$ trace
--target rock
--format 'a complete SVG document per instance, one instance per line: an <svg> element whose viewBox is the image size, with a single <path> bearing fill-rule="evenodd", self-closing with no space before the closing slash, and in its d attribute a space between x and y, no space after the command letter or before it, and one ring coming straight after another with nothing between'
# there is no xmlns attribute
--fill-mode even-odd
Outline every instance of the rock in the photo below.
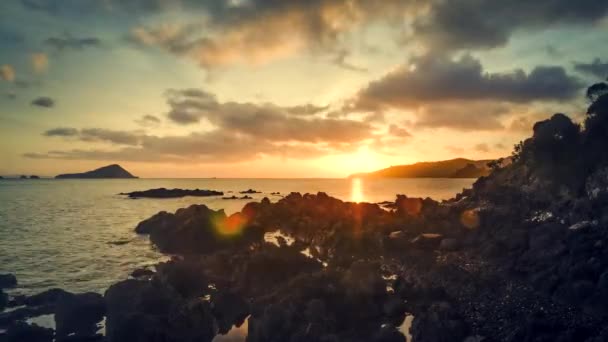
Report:
<svg viewBox="0 0 608 342"><path fill-rule="evenodd" d="M24 298L24 304L28 306L54 305L59 301L65 298L73 296L73 294L62 289L55 288Z"/></svg>
<svg viewBox="0 0 608 342"><path fill-rule="evenodd" d="M21 322L18 322L10 326L9 326L4 336L0 335L0 340L8 342L50 342L54 341L54 334L53 329L45 328L39 326L34 324L29 324Z"/></svg>
<svg viewBox="0 0 608 342"><path fill-rule="evenodd" d="M252 189L248 189L248 190L238 192L241 194L255 194L260 193L262 192L258 191Z"/></svg>
<svg viewBox="0 0 608 342"><path fill-rule="evenodd" d="M425 233L419 235L411 241L411 244L419 248L429 248L433 249L438 248L444 236L440 234L429 233Z"/></svg>
<svg viewBox="0 0 608 342"><path fill-rule="evenodd" d="M210 342L216 334L217 328L208 302L198 299L186 300L170 288L157 282L153 282L134 280L127 280L110 286L104 296L107 308L106 329L106 335L109 342L136 341L161 341L172 342L193 341Z"/></svg>
<svg viewBox="0 0 608 342"><path fill-rule="evenodd" d="M139 269L135 269L131 274L132 277L135 278L143 278L148 279L152 277L155 273L155 272L147 268L137 268Z"/></svg>
<svg viewBox="0 0 608 342"><path fill-rule="evenodd" d="M151 189L143 191L136 191L128 193L121 193L122 195L126 195L131 198L179 198L189 196L198 197L202 197L221 196L225 194L220 191L193 189L195 190L183 189L174 189L158 188L156 189Z"/></svg>
<svg viewBox="0 0 608 342"><path fill-rule="evenodd" d="M405 342L406 340L405 336L394 327L395 326L387 325L382 327L378 333L373 337L373 342Z"/></svg>
<svg viewBox="0 0 608 342"><path fill-rule="evenodd" d="M4 290L0 289L0 312L4 310L7 306L9 302L9 299L7 294L2 291Z"/></svg>
<svg viewBox="0 0 608 342"><path fill-rule="evenodd" d="M221 291L212 297L211 302L212 314L214 315L220 334L226 334L232 327L234 325L240 326L249 314L250 309L249 304L246 300L237 294L229 291Z"/></svg>
<svg viewBox="0 0 608 342"><path fill-rule="evenodd" d="M431 305L426 312L417 315L412 324L411 333L414 341L442 342L461 341L468 336L469 328L457 312L453 309L451 305L445 302L439 302Z"/></svg>
<svg viewBox="0 0 608 342"><path fill-rule="evenodd" d="M98 329L97 324L103 319L105 312L105 304L102 296L96 293L82 293L64 297L58 300L56 304L55 313L56 333L58 338L64 338L72 334L78 337L94 337Z"/></svg>
<svg viewBox="0 0 608 342"><path fill-rule="evenodd" d="M457 250L460 246L460 244L459 240L452 238L445 238L441 240L439 247L440 250L445 251L453 251Z"/></svg>
<svg viewBox="0 0 608 342"><path fill-rule="evenodd" d="M0 289L11 288L16 286L17 284L17 278L12 274L0 274Z"/></svg>
<svg viewBox="0 0 608 342"><path fill-rule="evenodd" d="M31 175L30 174L29 179L40 179L40 177L36 175Z"/></svg>
<svg viewBox="0 0 608 342"><path fill-rule="evenodd" d="M255 241L261 241L263 237L263 231L257 227L250 225L247 218L243 214L237 213L227 217L222 210L214 211L203 205L191 205L190 207L179 209L173 214L161 212L139 223L135 230L139 233L149 234L152 242L163 252L169 253L198 254L211 253L221 249L246 247Z"/></svg>

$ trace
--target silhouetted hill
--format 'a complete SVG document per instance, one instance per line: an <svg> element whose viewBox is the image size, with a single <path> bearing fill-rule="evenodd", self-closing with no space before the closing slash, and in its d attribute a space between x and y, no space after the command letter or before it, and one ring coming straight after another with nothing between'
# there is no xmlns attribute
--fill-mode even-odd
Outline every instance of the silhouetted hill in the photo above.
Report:
<svg viewBox="0 0 608 342"><path fill-rule="evenodd" d="M463 158L442 161L428 162L421 162L413 164L395 166L368 173L359 173L351 175L350 177L378 178L476 178L490 174L487 164L491 160L471 160Z"/></svg>
<svg viewBox="0 0 608 342"><path fill-rule="evenodd" d="M97 178L138 178L127 171L118 164L114 164L106 166L93 170L82 173L66 174L61 174L56 176L55 178L59 179L82 178L86 179Z"/></svg>

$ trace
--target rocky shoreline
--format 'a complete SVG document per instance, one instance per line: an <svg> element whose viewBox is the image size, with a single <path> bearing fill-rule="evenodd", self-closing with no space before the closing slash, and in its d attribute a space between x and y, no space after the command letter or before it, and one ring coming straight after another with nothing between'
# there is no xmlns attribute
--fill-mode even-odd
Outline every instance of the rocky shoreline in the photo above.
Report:
<svg viewBox="0 0 608 342"><path fill-rule="evenodd" d="M17 309L0 314L1 341L23 341L25 336L36 336L30 341L51 341L54 333L58 341L210 341L247 321L247 341L378 341L406 341L400 328L406 316L414 316L410 331L413 341L579 341L600 342L608 339L608 158L608 93L593 98L584 130L561 113L534 125L534 135L517 146L510 163L493 162L491 174L450 200L441 202L399 195L394 202L379 204L343 202L324 193L306 194L292 193L273 203L268 198L246 204L240 212L230 215L196 204L173 213L161 212L140 223L135 232L148 235L156 248L172 255L172 260L157 264L154 270L137 270L131 278L112 285L103 295L66 293L57 289L26 298L3 298L2 305ZM56 328L55 332L24 323L25 318L43 313L54 313ZM105 317L105 337L96 333L94 326ZM13 286L9 275L6 284L1 287Z"/></svg>

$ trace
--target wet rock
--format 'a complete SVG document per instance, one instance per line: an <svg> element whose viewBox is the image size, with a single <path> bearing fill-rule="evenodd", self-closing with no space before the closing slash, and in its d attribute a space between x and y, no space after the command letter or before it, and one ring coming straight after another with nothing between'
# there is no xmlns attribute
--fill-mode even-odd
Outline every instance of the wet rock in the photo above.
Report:
<svg viewBox="0 0 608 342"><path fill-rule="evenodd" d="M217 328L208 302L197 299L185 299L170 288L158 282L151 281L127 280L110 286L104 296L107 308L106 331L107 340L111 342L128 341L163 341L170 342L193 341L210 342L216 334Z"/></svg>
<svg viewBox="0 0 608 342"><path fill-rule="evenodd" d="M454 251L459 249L461 245L460 241L458 239L450 238L445 238L441 240L439 247L440 250L445 251Z"/></svg>
<svg viewBox="0 0 608 342"><path fill-rule="evenodd" d="M14 274L0 274L0 289L11 288L16 286L17 284L17 280Z"/></svg>
<svg viewBox="0 0 608 342"><path fill-rule="evenodd" d="M9 326L4 336L0 335L0 340L8 342L50 342L54 341L54 334L53 329L46 328L33 324L29 324L21 322L17 322L10 326Z"/></svg>
<svg viewBox="0 0 608 342"><path fill-rule="evenodd" d="M390 325L388 325L381 328L379 332L374 336L373 341L376 342L405 342L406 340L405 336L394 327Z"/></svg>
<svg viewBox="0 0 608 342"><path fill-rule="evenodd" d="M226 334L233 325L240 326L249 314L250 309L249 304L246 300L237 294L229 291L221 291L217 294L212 296L211 302L212 312L216 320L220 334Z"/></svg>
<svg viewBox="0 0 608 342"><path fill-rule="evenodd" d="M221 196L225 194L222 191L194 189L195 190L183 189L174 189L158 188L142 191L136 191L128 193L121 193L121 195L126 195L131 198L177 198L189 196L199 197Z"/></svg>
<svg viewBox="0 0 608 342"><path fill-rule="evenodd" d="M28 306L55 305L59 301L69 297L73 296L73 294L69 292L62 289L55 288L24 298L24 304Z"/></svg>
<svg viewBox="0 0 608 342"><path fill-rule="evenodd" d="M443 239L443 235L439 234L431 233L425 233L419 235L411 240L411 244L419 248L428 248L433 249L438 248L440 244Z"/></svg>
<svg viewBox="0 0 608 342"><path fill-rule="evenodd" d="M136 228L136 232L150 235L150 239L162 252L187 254L200 253L210 253L221 249L247 246L255 241L260 241L263 237L263 230L248 224L248 220L244 215L237 213L227 217L222 210L214 211L203 205L193 205L187 208L178 209L174 214L161 212L144 221L140 222Z"/></svg>
<svg viewBox="0 0 608 342"><path fill-rule="evenodd" d="M148 279L152 277L155 273L154 271L147 268L137 268L139 269L135 269L131 274L131 275L133 278L137 278Z"/></svg>
<svg viewBox="0 0 608 342"><path fill-rule="evenodd" d="M442 342L461 341L468 335L469 328L459 314L455 311L451 305L445 302L439 302L431 305L426 312L418 314L412 324L411 333L414 341Z"/></svg>
<svg viewBox="0 0 608 342"><path fill-rule="evenodd" d="M105 305L102 295L95 293L82 293L64 297L58 300L56 304L55 311L56 334L58 338L64 338L72 334L77 337L94 337L98 329L97 324L103 319L105 312Z"/></svg>

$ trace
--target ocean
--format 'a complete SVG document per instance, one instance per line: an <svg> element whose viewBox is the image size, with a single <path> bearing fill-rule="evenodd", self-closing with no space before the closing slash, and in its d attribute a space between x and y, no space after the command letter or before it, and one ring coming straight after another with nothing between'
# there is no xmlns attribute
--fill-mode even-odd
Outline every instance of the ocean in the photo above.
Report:
<svg viewBox="0 0 608 342"><path fill-rule="evenodd" d="M0 273L15 273L19 282L18 287L11 290L10 294L32 294L54 287L58 287L75 292L93 291L103 293L108 286L127 277L136 268L154 264L166 257L153 249L146 236L139 236L133 232L137 223L162 210L172 212L179 208L195 204L204 204L214 209L224 209L228 215L239 210L249 201L245 200L224 200L219 197L187 197L176 199L130 199L118 193L158 188L208 189L222 191L228 196L242 196L237 192L252 189L263 192L251 195L255 201L267 196L273 201L280 200L273 192L287 194L291 192L314 193L321 191L346 201L370 202L393 201L398 193L416 197L430 197L438 200L450 198L473 183L474 179L423 179L383 179L371 180L349 179L128 179L106 180L0 180Z"/></svg>

